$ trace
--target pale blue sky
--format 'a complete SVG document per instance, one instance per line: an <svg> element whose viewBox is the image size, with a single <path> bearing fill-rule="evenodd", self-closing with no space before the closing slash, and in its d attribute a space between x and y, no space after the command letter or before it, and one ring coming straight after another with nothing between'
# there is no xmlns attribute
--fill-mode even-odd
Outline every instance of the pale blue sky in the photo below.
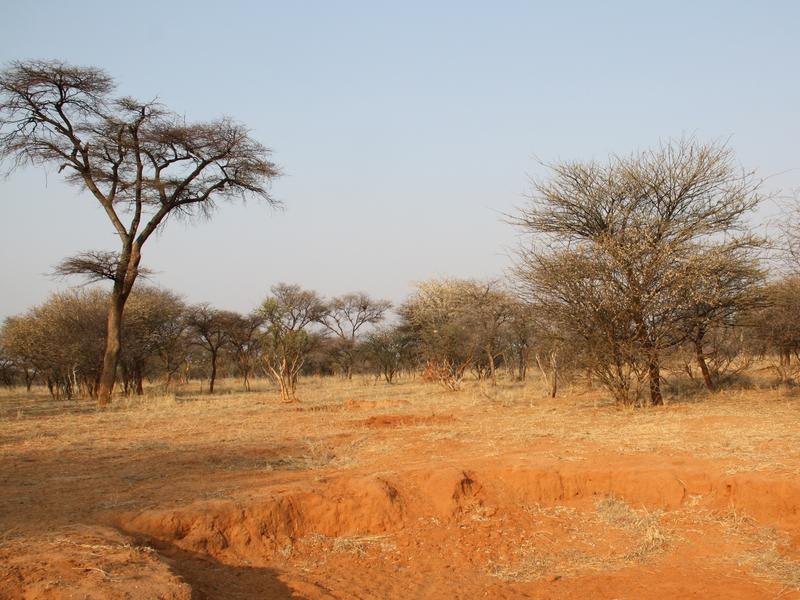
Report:
<svg viewBox="0 0 800 600"><path fill-rule="evenodd" d="M172 224L145 248L144 262L158 273L154 281L189 298L243 311L254 307L277 281L295 282L328 295L359 289L399 302L414 281L436 276L502 276L517 239L500 215L523 203L528 175L542 173L536 160L605 158L610 152L627 153L685 133L704 139L728 139L742 164L770 177L768 189L800 187L800 2L168 2L26 2L6 0L0 12L0 59L52 58L105 68L118 80L121 92L145 99L156 97L191 120L228 114L249 125L287 173L274 185L274 195L286 204L282 213L257 204L223 207L212 221L196 225ZM116 247L112 229L90 196L61 184L57 173L27 170L0 182L0 318L21 311L68 284L45 275L61 258L81 250Z"/></svg>

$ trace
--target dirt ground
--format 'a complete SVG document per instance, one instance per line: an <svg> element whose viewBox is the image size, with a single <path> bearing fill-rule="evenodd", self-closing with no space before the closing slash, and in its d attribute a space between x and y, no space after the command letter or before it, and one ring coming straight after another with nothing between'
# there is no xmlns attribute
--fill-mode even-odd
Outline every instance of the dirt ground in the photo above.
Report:
<svg viewBox="0 0 800 600"><path fill-rule="evenodd" d="M431 384L409 380L391 386L369 380L310 379L301 383L299 404L281 405L271 389L237 394L234 381L214 397L201 395L195 383L175 395L118 400L112 409L100 411L87 402L53 402L42 393L3 392L0 398L0 598L126 599L539 598L543 599L800 598L800 395L790 390L747 390L684 398L658 409L617 409L595 391L569 389L552 401L534 385L469 383L462 393L445 392Z"/></svg>

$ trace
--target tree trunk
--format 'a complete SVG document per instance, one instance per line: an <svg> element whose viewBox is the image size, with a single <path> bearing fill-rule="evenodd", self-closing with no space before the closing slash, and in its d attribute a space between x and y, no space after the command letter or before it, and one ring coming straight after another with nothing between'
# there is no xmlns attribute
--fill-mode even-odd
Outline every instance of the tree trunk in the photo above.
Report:
<svg viewBox="0 0 800 600"><path fill-rule="evenodd" d="M497 384L496 377L496 368L494 356L493 352L491 347L486 347L486 353L488 362L489 370L489 375L493 386Z"/></svg>
<svg viewBox="0 0 800 600"><path fill-rule="evenodd" d="M518 381L525 381L527 373L527 368L530 356L530 350L526 345L520 348L518 356Z"/></svg>
<svg viewBox="0 0 800 600"><path fill-rule="evenodd" d="M121 332L123 312L126 298L122 293L121 285L115 284L112 294L107 317L107 329L105 350L98 394L99 405L106 406L110 403L116 376L116 372L121 346Z"/></svg>
<svg viewBox="0 0 800 600"><path fill-rule="evenodd" d="M652 406L663 405L663 399L660 387L660 366L657 356L651 356L648 367L650 395L650 402Z"/></svg>
<svg viewBox="0 0 800 600"><path fill-rule="evenodd" d="M779 364L782 366L791 366L791 353L790 349L786 348L781 348L779 356Z"/></svg>
<svg viewBox="0 0 800 600"><path fill-rule="evenodd" d="M98 392L98 405L103 406L110 404L115 381L121 346L121 332L124 307L138 274L138 266L141 258L139 246L135 243L128 243L121 253L108 310L107 323L106 344Z"/></svg>
<svg viewBox="0 0 800 600"><path fill-rule="evenodd" d="M290 385L284 375L280 375L278 379L280 390L281 402L287 403L291 403L293 400L290 391Z"/></svg>
<svg viewBox="0 0 800 600"><path fill-rule="evenodd" d="M135 375L135 380L136 384L135 387L135 392L137 396L143 395L143 375L141 369L137 369Z"/></svg>
<svg viewBox="0 0 800 600"><path fill-rule="evenodd" d="M211 359L211 371L209 389L209 394L214 394L214 386L216 377L217 369L217 352L212 350Z"/></svg>
<svg viewBox="0 0 800 600"><path fill-rule="evenodd" d="M346 343L346 376L348 381L352 380L355 360L355 349L356 345L355 336L355 331L352 336Z"/></svg>
<svg viewBox="0 0 800 600"><path fill-rule="evenodd" d="M550 380L539 353L537 352L535 355L535 359L538 367L539 367L542 377L547 387L551 387Z"/></svg>
<svg viewBox="0 0 800 600"><path fill-rule="evenodd" d="M293 403L298 401L295 394L296 384L296 375L293 375L293 368L285 358L282 358L279 364L274 365L267 363L267 367L274 381L279 385L281 402L288 403Z"/></svg>
<svg viewBox="0 0 800 600"><path fill-rule="evenodd" d="M285 403L294 403L298 401L296 395L296 380L290 369L284 369L279 376L279 381L281 396L281 401Z"/></svg>
<svg viewBox="0 0 800 600"><path fill-rule="evenodd" d="M705 359L703 348L702 340L695 340L694 342L695 346L696 358L699 367L701 371L706 388L710 391L714 391L715 387Z"/></svg>

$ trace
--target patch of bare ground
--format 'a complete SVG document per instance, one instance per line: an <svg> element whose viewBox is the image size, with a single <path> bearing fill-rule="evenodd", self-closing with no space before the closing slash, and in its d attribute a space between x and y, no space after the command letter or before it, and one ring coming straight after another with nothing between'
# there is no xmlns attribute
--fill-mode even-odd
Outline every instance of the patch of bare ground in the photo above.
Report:
<svg viewBox="0 0 800 600"><path fill-rule="evenodd" d="M191 600L193 588L173 572L169 563L149 546L136 545L115 530L103 527L72 527L23 540L18 538L4 543L0 549L0 574L0 598L47 599L99 598L116 599L136 599Z"/></svg>
<svg viewBox="0 0 800 600"><path fill-rule="evenodd" d="M452 416L432 415L428 416L408 415L376 415L361 421L356 421L355 424L365 427L392 427L422 425L439 424L447 424L454 420Z"/></svg>
<svg viewBox="0 0 800 600"><path fill-rule="evenodd" d="M457 395L409 379L391 387L373 382L311 379L301 383L301 404L284 406L267 386L250 394L235 393L232 381L213 397L198 395L196 383L174 394L119 401L112 410L98 411L87 403L58 403L17 392L3 405L0 436L0 598L474 598L800 598L800 456L800 402L789 392L769 390L717 394L657 409L619 410L592 390L568 389L563 400L550 401L536 385L471 383Z"/></svg>

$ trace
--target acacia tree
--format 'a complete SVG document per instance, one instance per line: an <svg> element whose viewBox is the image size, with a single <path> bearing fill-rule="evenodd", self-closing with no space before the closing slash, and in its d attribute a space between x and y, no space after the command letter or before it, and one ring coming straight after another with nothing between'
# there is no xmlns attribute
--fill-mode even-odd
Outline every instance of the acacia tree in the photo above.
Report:
<svg viewBox="0 0 800 600"><path fill-rule="evenodd" d="M52 295L44 304L32 308L24 314L6 319L0 335L3 352L17 363L36 370L45 382L53 396L71 398L77 392L85 396L96 397L101 372L104 340L104 309L108 296L99 289L73 291Z"/></svg>
<svg viewBox="0 0 800 600"><path fill-rule="evenodd" d="M280 283L271 288L272 295L266 299L258 312L264 319L266 330L262 342L263 361L269 374L279 386L282 402L297 402L296 389L298 376L309 354L319 340L319 336L310 331L310 326L321 321L326 311L325 305L316 292L303 289L299 286Z"/></svg>
<svg viewBox="0 0 800 600"><path fill-rule="evenodd" d="M738 265L737 252L758 246L760 241L744 233L743 217L760 202L759 182L735 166L732 151L722 146L681 139L629 157L612 157L606 165L591 163L563 163L552 165L550 180L535 184L529 205L518 214L517 223L533 236L532 244L521 251L516 275L536 301L583 338L594 356L594 367L607 383L617 381L617 399L629 399L631 375L648 380L651 404L662 404L660 363L663 352L686 340L686 320L696 314L697 295L704 290L703 282L723 265ZM727 261L709 260L710 256L725 256Z"/></svg>
<svg viewBox="0 0 800 600"><path fill-rule="evenodd" d="M800 188L792 190L791 197L784 200L782 208L783 210L782 220L779 226L779 256L782 257L788 272L796 274L800 271Z"/></svg>
<svg viewBox="0 0 800 600"><path fill-rule="evenodd" d="M513 299L496 280L481 281L468 279L441 279L425 281L417 284L417 290L401 307L399 311L426 364L425 377L437 381L452 391L460 389L462 379L469 368L475 370L479 378L488 376L494 384L498 358L502 356L505 345L505 332L512 315Z"/></svg>
<svg viewBox="0 0 800 600"><path fill-rule="evenodd" d="M504 350L506 354L504 361L509 367L518 381L525 381L527 376L527 370L530 360L536 328L530 307L519 301L512 305L507 330L505 336Z"/></svg>
<svg viewBox="0 0 800 600"><path fill-rule="evenodd" d="M217 202L251 195L275 204L268 192L269 183L280 171L269 159L270 151L251 137L244 126L228 118L188 124L184 117L154 102L142 102L129 97L113 97L114 83L109 75L99 68L74 66L58 61L14 62L0 74L0 157L11 169L28 164L56 166L67 181L89 192L105 211L121 244L117 252L93 251L64 260L57 271L62 274L82 274L94 280L109 280L113 284L107 315L107 333L99 393L100 403L110 402L121 345L121 332L124 307L139 273L143 246L170 216L209 216Z"/></svg>
<svg viewBox="0 0 800 600"><path fill-rule="evenodd" d="M325 313L320 321L338 340L338 352L343 373L348 379L352 378L354 355L358 333L364 326L378 324L392 305L389 301L372 299L368 294L360 292L342 295L334 298L327 304Z"/></svg>
<svg viewBox="0 0 800 600"><path fill-rule="evenodd" d="M460 293L462 297L462 308L467 325L475 337L483 359L477 361L480 376L487 372L492 384L496 384L496 368L498 358L502 355L505 333L513 314L514 301L497 280L477 281L468 280L460 282Z"/></svg>
<svg viewBox="0 0 800 600"><path fill-rule="evenodd" d="M264 322L264 316L256 312L246 315L235 314L228 323L228 329L227 333L230 346L236 366L242 377L245 391L250 391L249 378L254 369L254 365L261 348L260 329Z"/></svg>
<svg viewBox="0 0 800 600"><path fill-rule="evenodd" d="M19 369L18 369L13 360L0 354L0 384L1 384L7 387L13 387L17 379ZM30 391L30 386L27 387L28 391Z"/></svg>
<svg viewBox="0 0 800 600"><path fill-rule="evenodd" d="M360 348L375 371L376 378L383 377L387 383L392 384L398 371L412 360L413 340L403 327L394 326L381 328L370 332L361 344Z"/></svg>
<svg viewBox="0 0 800 600"><path fill-rule="evenodd" d="M196 345L203 348L209 354L211 370L209 376L209 393L213 394L217 374L218 362L222 350L230 341L229 333L231 329L231 324L239 316L232 312L216 309L207 304L201 304L189 309L187 316L187 323Z"/></svg>
<svg viewBox="0 0 800 600"><path fill-rule="evenodd" d="M517 274L523 284L528 286L528 300L537 310L539 320L548 325L554 341L567 341L571 335L580 340L585 360L591 371L621 404L628 404L638 399L643 372L639 344L634 334L630 316L624 304L619 301L619 294L612 284L614 280L604 261L604 254L562 251L538 255L528 255L517 266ZM537 352L539 365L544 374L552 362L549 355L544 358Z"/></svg>
<svg viewBox="0 0 800 600"><path fill-rule="evenodd" d="M180 297L171 291L150 287L139 287L131 294L126 310L126 316L122 333L123 346L120 359L123 383L126 393L134 392L138 395L143 394L143 381L145 377L151 375L157 366L165 370L167 384L178 367L176 353L182 342L186 328L185 314L187 309Z"/></svg>
<svg viewBox="0 0 800 600"><path fill-rule="evenodd" d="M773 365L783 382L796 378L800 351L800 275L793 274L771 283L763 291L764 305L747 316L745 323L760 347L761 355L777 355L777 364Z"/></svg>
<svg viewBox="0 0 800 600"><path fill-rule="evenodd" d="M422 359L425 363L424 378L440 383L451 391L459 390L465 373L474 363L476 356L481 352L480 341L469 319L470 315L466 307L472 282L456 279L439 279L417 283L415 293L400 307L399 312L406 328L412 336Z"/></svg>
<svg viewBox="0 0 800 600"><path fill-rule="evenodd" d="M696 279L696 285L687 303L687 313L683 321L686 339L690 343L705 386L710 392L716 388L715 378L721 374L719 368L709 368L709 355L705 347L709 337L715 342L710 358L718 367L722 358L719 345L727 337L721 331L725 329L731 329L748 318L748 314L765 304L763 284L764 274L749 244L739 247L727 244L705 250L702 259L702 271Z"/></svg>

